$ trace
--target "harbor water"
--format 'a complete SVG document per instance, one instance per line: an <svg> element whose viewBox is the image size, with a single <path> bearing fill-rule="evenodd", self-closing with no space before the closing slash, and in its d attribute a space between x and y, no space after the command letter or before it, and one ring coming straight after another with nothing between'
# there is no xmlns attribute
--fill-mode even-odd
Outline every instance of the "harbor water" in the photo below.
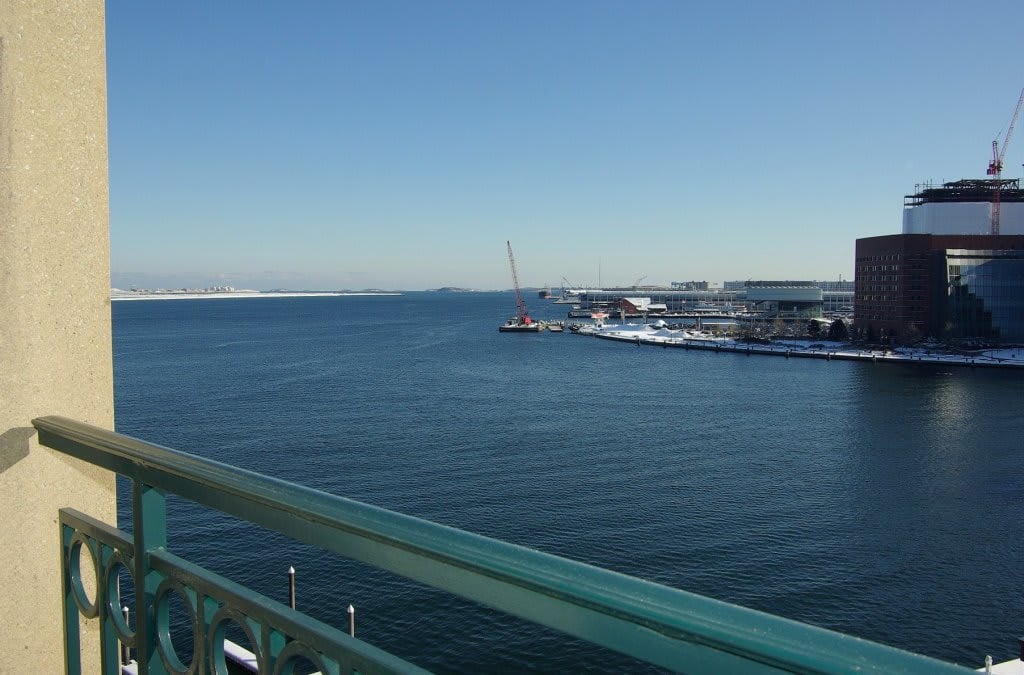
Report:
<svg viewBox="0 0 1024 675"><path fill-rule="evenodd" d="M569 334L507 334L496 329L516 308L509 293L412 293L394 297L315 297L113 302L116 427L123 433L361 501L783 616L975 667L990 653L998 662L1017 655L1017 636L1024 633L1022 526L1024 518L1024 381L1018 372L773 358L631 346ZM640 671L625 659L172 498L168 507L170 550L283 602L287 600L287 569L296 566L298 609L343 628L350 602L357 610L358 637L428 668L444 672ZM529 304L539 318L564 319L565 307L534 299Z"/></svg>

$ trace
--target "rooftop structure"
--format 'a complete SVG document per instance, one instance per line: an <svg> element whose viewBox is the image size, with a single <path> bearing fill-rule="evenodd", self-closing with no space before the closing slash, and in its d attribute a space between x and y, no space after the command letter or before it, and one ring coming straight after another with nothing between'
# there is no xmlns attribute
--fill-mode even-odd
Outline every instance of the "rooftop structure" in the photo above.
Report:
<svg viewBox="0 0 1024 675"><path fill-rule="evenodd" d="M1024 234L1024 190L1020 189L1018 178L1002 179L966 179L938 184L925 183L916 185L914 194L904 196L903 224L902 233L907 234L963 235L972 234L991 234L992 204L997 199L996 188L999 187L1000 217L1000 234Z"/></svg>
<svg viewBox="0 0 1024 675"><path fill-rule="evenodd" d="M1024 191L1019 188L1019 179L1009 178L997 181L993 179L963 179L938 185L927 183L915 185L915 194L904 196L904 207L912 207L932 203L991 202L994 197L997 183L1001 189L1001 201L1006 202L1024 202Z"/></svg>

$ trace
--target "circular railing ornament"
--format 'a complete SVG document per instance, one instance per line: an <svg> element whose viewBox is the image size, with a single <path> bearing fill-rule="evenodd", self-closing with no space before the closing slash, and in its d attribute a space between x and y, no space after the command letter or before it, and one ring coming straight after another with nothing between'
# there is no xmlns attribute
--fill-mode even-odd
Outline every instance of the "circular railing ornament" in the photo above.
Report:
<svg viewBox="0 0 1024 675"><path fill-rule="evenodd" d="M267 672L265 663L266 659L264 646L257 640L250 624L250 619L240 612L230 607L223 607L215 613L210 623L206 638L210 664L210 670L218 675L229 675L230 671L227 666L223 643L228 639L227 632L229 624L235 624L243 631L256 658L257 672L262 673Z"/></svg>
<svg viewBox="0 0 1024 675"><path fill-rule="evenodd" d="M287 644L277 656L275 667L273 671L274 675L295 675L295 668L304 660L312 664L318 673L328 673L337 672L337 668L328 670L321 654L302 642L292 641Z"/></svg>
<svg viewBox="0 0 1024 675"><path fill-rule="evenodd" d="M96 598L90 600L82 582L81 556L83 547L89 552L92 563L92 572L95 583L96 594L99 595L101 587L100 575L98 562L99 554L96 542L76 530L71 540L68 550L67 568L70 576L72 594L81 614L87 618L94 618L98 616L99 603Z"/></svg>
<svg viewBox="0 0 1024 675"><path fill-rule="evenodd" d="M136 648L136 634L128 624L121 610L121 601L122 593L119 582L120 578L119 569L124 569L130 578L133 589L137 589L131 560L126 560L120 551L115 550L107 562L104 569L105 607L114 627L118 639L121 643L130 648Z"/></svg>
<svg viewBox="0 0 1024 675"><path fill-rule="evenodd" d="M156 591L153 604L156 618L155 627L157 642L157 651L167 671L175 675L192 675L199 672L199 664L198 651L201 638L196 610L183 584L176 580L168 578L161 582ZM190 663L187 667L181 660L171 638L170 621L170 603L172 594L176 594L182 599L189 616L193 637L193 648Z"/></svg>

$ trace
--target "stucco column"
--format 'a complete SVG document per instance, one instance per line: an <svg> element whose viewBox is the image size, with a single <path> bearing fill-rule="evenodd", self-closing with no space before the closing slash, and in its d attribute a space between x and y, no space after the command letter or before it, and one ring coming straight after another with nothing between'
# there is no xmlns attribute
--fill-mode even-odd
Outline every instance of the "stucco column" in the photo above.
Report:
<svg viewBox="0 0 1024 675"><path fill-rule="evenodd" d="M116 515L114 476L37 445L29 420L40 415L59 414L109 428L113 426L112 369L110 311L104 0L0 0L0 543L0 672L63 673L63 644L57 508L70 505L113 525ZM94 624L83 638L84 672L98 672L98 641Z"/></svg>

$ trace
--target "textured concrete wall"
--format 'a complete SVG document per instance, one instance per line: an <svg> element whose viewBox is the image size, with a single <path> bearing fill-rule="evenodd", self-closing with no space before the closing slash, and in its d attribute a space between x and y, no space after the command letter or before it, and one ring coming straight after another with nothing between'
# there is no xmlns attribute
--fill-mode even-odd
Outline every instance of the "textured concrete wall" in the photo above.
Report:
<svg viewBox="0 0 1024 675"><path fill-rule="evenodd" d="M116 511L113 476L38 446L29 424L32 417L57 413L112 429L113 420L110 312L104 0L0 0L0 542L0 672L63 673L63 645L57 509L69 505L114 524ZM98 646L93 625L82 650L95 660L85 662L84 672L98 672Z"/></svg>

